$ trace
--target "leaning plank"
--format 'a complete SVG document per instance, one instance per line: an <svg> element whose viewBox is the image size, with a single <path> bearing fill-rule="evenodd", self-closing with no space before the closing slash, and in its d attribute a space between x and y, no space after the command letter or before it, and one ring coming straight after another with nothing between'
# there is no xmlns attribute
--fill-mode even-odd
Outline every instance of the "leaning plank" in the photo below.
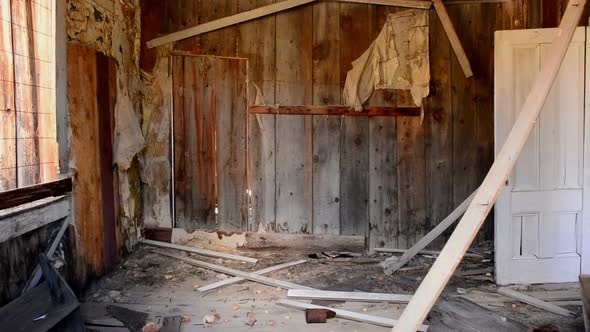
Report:
<svg viewBox="0 0 590 332"><path fill-rule="evenodd" d="M146 44L149 49L198 35L255 19L276 13L316 1L317 0L287 0L261 7L229 16L182 30L163 36L150 40Z"/></svg>
<svg viewBox="0 0 590 332"><path fill-rule="evenodd" d="M412 299L400 317L399 324L394 327L392 331L413 331L420 325L436 301L474 239L494 204L521 153L555 80L584 8L586 0L573 0L568 3L566 11L560 25L559 30L544 64L535 81L531 91L524 103L516 121L504 145L497 156L495 161L473 200L439 256L426 276Z"/></svg>
<svg viewBox="0 0 590 332"><path fill-rule="evenodd" d="M403 254L399 259L393 260L385 260L381 265L384 269L386 275L390 275L406 264L410 260L418 254L424 252L423 249L444 232L448 228L464 213L474 197L477 191L475 191L448 216L427 234ZM378 251L377 247L374 251Z"/></svg>
<svg viewBox="0 0 590 332"><path fill-rule="evenodd" d="M217 282L207 285L198 288L199 291L203 292L225 286L243 281L246 279L239 277L235 277ZM253 272L255 274L261 275L289 267L307 262L307 260L297 260L299 261L294 261L270 267Z"/></svg>
<svg viewBox="0 0 590 332"><path fill-rule="evenodd" d="M346 106L336 105L317 106L307 105L299 106L266 105L262 106L250 106L248 110L249 114L261 114L284 115L323 115L346 116L421 116L421 109L418 107L364 107L362 111L356 111Z"/></svg>
<svg viewBox="0 0 590 332"><path fill-rule="evenodd" d="M433 0L434 7L437 14L446 33L456 56L461 67L462 68L466 78L473 76L473 73L468 59L459 39L448 14L444 5L441 0Z"/></svg>
<svg viewBox="0 0 590 332"><path fill-rule="evenodd" d="M47 249L46 254L47 257L52 257L68 227L70 223L69 217L65 217L60 228L49 248ZM37 285L41 278L42 274L41 268L39 264L37 264L31 276L27 281L23 289L22 294L37 286Z"/></svg>
<svg viewBox="0 0 590 332"><path fill-rule="evenodd" d="M345 310L328 307L321 306L310 304L289 300L280 300L275 303L283 306L302 310L313 309L325 309L330 310L336 313L336 316L342 318L386 327L392 327L398 324L396 320L365 314L353 312ZM428 331L428 325L420 325L417 329L417 331Z"/></svg>
<svg viewBox="0 0 590 332"><path fill-rule="evenodd" d="M66 217L70 214L70 204L68 199L64 197L56 200L46 205L39 207L33 207L30 209L11 214L5 217L0 217L0 243L41 227Z"/></svg>
<svg viewBox="0 0 590 332"><path fill-rule="evenodd" d="M355 292L333 291L313 290L289 289L287 293L287 298L314 300L342 301L363 302L379 302L402 303L407 303L412 297L412 295L399 294L381 293Z"/></svg>
<svg viewBox="0 0 590 332"><path fill-rule="evenodd" d="M142 240L141 242L145 244L162 248L174 249L189 252L206 256L215 257L234 260L242 261L252 263L257 263L258 259L247 257L229 254L203 249L162 242L150 240Z"/></svg>
<svg viewBox="0 0 590 332"><path fill-rule="evenodd" d="M193 265L212 270L222 273L241 277L245 279L276 287L287 289L307 289L311 290L314 288L303 286L288 282L270 278L259 275L259 274L237 270L218 265L200 261L185 257L166 253L159 251L152 251L161 255L179 259Z"/></svg>
<svg viewBox="0 0 590 332"><path fill-rule="evenodd" d="M427 0L339 0L339 2L357 3L377 5L391 6L411 8L424 9L429 9L431 6L431 2Z"/></svg>
<svg viewBox="0 0 590 332"><path fill-rule="evenodd" d="M505 287L501 287L497 289L498 293L503 295L520 301L539 308L567 317L572 316L576 315L570 311L549 303L530 296Z"/></svg>

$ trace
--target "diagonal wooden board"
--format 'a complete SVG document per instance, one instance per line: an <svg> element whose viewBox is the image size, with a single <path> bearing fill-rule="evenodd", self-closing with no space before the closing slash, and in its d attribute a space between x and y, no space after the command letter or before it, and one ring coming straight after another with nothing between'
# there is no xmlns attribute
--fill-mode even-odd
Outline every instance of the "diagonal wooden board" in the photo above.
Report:
<svg viewBox="0 0 590 332"><path fill-rule="evenodd" d="M444 5L441 0L433 0L433 4L437 14L445 31L447 35L453 50L463 71L466 78L472 77L473 73L468 59L459 39Z"/></svg>
<svg viewBox="0 0 590 332"><path fill-rule="evenodd" d="M170 249L174 249L189 252L206 256L242 261L250 263L257 263L258 259L248 257L229 254L214 251L186 246L157 241L149 240L142 240L141 243L157 247Z"/></svg>
<svg viewBox="0 0 590 332"><path fill-rule="evenodd" d="M153 48L208 32L214 31L226 27L255 19L307 4L318 0L286 0L240 13L202 24L182 30L156 38L149 41L146 44L148 48Z"/></svg>
<svg viewBox="0 0 590 332"><path fill-rule="evenodd" d="M575 313L552 304L541 300L531 296L521 293L506 287L501 287L497 289L498 293L503 295L517 300L528 304L563 316L570 317L575 316Z"/></svg>
<svg viewBox="0 0 590 332"><path fill-rule="evenodd" d="M398 332L415 331L424 319L434 304L463 257L492 208L514 167L533 128L557 75L583 11L586 0L570 0L560 25L557 37L552 45L546 61L537 77L530 93L524 103L517 119L513 127L489 172L478 190L477 194L454 231L441 253L426 276L412 299L402 314L397 324L391 331Z"/></svg>
<svg viewBox="0 0 590 332"><path fill-rule="evenodd" d="M227 274L241 277L245 279L258 282L264 284L285 289L303 289L312 290L313 288L267 277L254 273L237 270L218 265L200 261L193 259L181 256L170 254L160 251L152 250L152 252L165 256L175 258L196 266Z"/></svg>
<svg viewBox="0 0 590 332"><path fill-rule="evenodd" d="M402 255L399 259L393 260L387 259L380 264L384 269L386 275L390 275L406 264L410 260L418 254L435 239L439 236L457 220L467 209L467 208L473 199L477 191L475 191L450 214L426 235L422 238Z"/></svg>

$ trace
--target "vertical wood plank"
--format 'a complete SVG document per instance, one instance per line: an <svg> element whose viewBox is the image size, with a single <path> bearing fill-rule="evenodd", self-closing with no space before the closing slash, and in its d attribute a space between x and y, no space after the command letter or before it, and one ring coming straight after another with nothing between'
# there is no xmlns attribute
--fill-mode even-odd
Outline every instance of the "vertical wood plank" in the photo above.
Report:
<svg viewBox="0 0 590 332"><path fill-rule="evenodd" d="M199 36L200 42L200 51L204 54L220 56L224 56L235 57L237 52L237 26L231 26L219 30L210 32ZM199 24L205 23L211 21L236 14L238 11L238 0L226 0L222 1L200 1L200 7L198 12Z"/></svg>
<svg viewBox="0 0 590 332"><path fill-rule="evenodd" d="M455 56L451 56L451 71L453 122L453 203L456 207L467 198L478 186L477 178L478 174L477 163L474 159L478 152L477 131L477 109L476 98L477 90L474 78L469 79L461 78L462 70ZM473 52L475 45L475 26L474 19L477 5L449 6L449 15L455 24L458 35L470 60L474 59Z"/></svg>
<svg viewBox="0 0 590 332"><path fill-rule="evenodd" d="M398 189L397 168L396 119L389 117L371 117L369 121L370 144L369 151L370 223L369 246L369 251L376 247L382 247L397 248L398 244Z"/></svg>
<svg viewBox="0 0 590 332"><path fill-rule="evenodd" d="M247 67L247 62L243 60L226 59L218 58L215 62L215 97L216 129L215 133L217 156L217 200L218 204L217 227L223 230L246 231L247 204L246 197L246 116L247 108L246 87L247 77L246 73Z"/></svg>
<svg viewBox="0 0 590 332"><path fill-rule="evenodd" d="M472 55L477 97L476 99L477 111L477 185L482 183L490 168L494 160L494 106L493 102L494 96L494 57L490 55L488 50L493 50L494 40L494 24L497 13L496 7L491 4L482 4L478 6L474 15L478 15L481 18L475 22L475 45ZM494 237L494 217L490 215L482 227L479 236L479 241L492 240Z"/></svg>
<svg viewBox="0 0 590 332"><path fill-rule="evenodd" d="M25 186L40 183L40 177L39 154L40 154L38 113L40 104L39 95L37 87L42 86L47 83L40 65L34 54L34 45L35 41L32 23L32 12L31 3L20 3L13 1L10 3L12 14L12 32L21 31L21 27L25 28L20 38L12 38L13 51L21 50L20 54L14 56L15 108L19 110L16 114L16 135L17 165L18 169L17 180L17 186ZM28 38L22 38L25 34ZM51 87L46 84L46 88Z"/></svg>
<svg viewBox="0 0 590 332"><path fill-rule="evenodd" d="M117 261L117 254L115 210L114 178L113 175L113 148L111 120L112 114L111 101L111 85L116 84L116 77L111 77L112 72L109 70L112 66L114 59L106 57L104 54L97 53L95 70L97 74L97 96L98 149L100 157L100 174L101 180L100 187L102 203L103 227L103 237L104 241L103 250L105 272L110 272L115 268Z"/></svg>
<svg viewBox="0 0 590 332"><path fill-rule="evenodd" d="M399 221L397 163L397 117L370 117L369 122L369 237L369 251L376 247L389 247L396 248L398 244L398 225ZM381 31L386 21L389 12L394 12L405 9L391 7L377 6L370 6L370 43L374 40ZM397 95L401 92L396 90L376 90L368 101L368 105L375 106L397 106Z"/></svg>
<svg viewBox="0 0 590 332"><path fill-rule="evenodd" d="M184 59L180 56L171 56L172 66L173 104L173 125L174 133L172 138L174 142L173 158L174 162L174 218L175 222L174 227L186 224L187 213L188 213L185 201L189 184L187 174L186 166L184 159L186 148L186 139L185 134L187 131L186 126L188 125L185 120L186 118L184 105L186 90L184 84Z"/></svg>
<svg viewBox="0 0 590 332"><path fill-rule="evenodd" d="M452 193L453 152L451 91L450 58L453 56L449 41L438 17L435 11L430 11L430 53L431 75L430 95L425 101L425 112L424 127L425 133L426 187L426 207L427 227L429 231L447 217L454 208ZM430 248L439 250L445 244L444 236L440 236L431 243Z"/></svg>
<svg viewBox="0 0 590 332"><path fill-rule="evenodd" d="M313 234L333 234L338 235L340 231L340 137L340 117L330 116L313 116ZM340 103L340 67L339 60L340 36L334 31L339 31L339 3L317 3L313 7L313 105L332 105Z"/></svg>
<svg viewBox="0 0 590 332"><path fill-rule="evenodd" d="M72 137L71 148L75 161L76 171L73 184L76 229L80 239L77 255L82 261L76 264L77 274L83 281L87 276L103 273L103 225L102 200L100 184L101 183L98 128L96 51L78 44L68 44L67 56L68 62L68 108L70 112L70 120Z"/></svg>
<svg viewBox="0 0 590 332"><path fill-rule="evenodd" d="M204 2L206 6L212 3L211 1L166 1L166 6L169 10L169 16L163 16L168 18L167 23L168 33L170 33L194 26L200 24L203 19L207 19L207 15L215 18L215 13L208 14L201 18L202 7L201 9L200 4ZM200 36L196 36L176 42L173 49L177 50L191 52L196 54L200 54ZM216 8L210 7L206 7L210 10Z"/></svg>
<svg viewBox="0 0 590 332"><path fill-rule="evenodd" d="M249 119L249 164L251 199L251 214L249 224L249 230L254 231L258 230L259 225L274 225L276 220L275 207L275 190L276 186L275 179L275 115L251 115ZM275 104L275 15L243 23L239 25L238 34L238 56L247 58L249 62L249 80L259 86L267 104ZM239 0L239 11L246 11L262 6L274 3L274 0ZM252 84L249 88L249 102L251 106L255 101L256 91Z"/></svg>
<svg viewBox="0 0 590 332"><path fill-rule="evenodd" d="M340 235L367 235L369 223L369 213L368 202L369 196L368 161L369 155L368 146L369 134L368 117L343 117L341 131L340 194ZM340 48L341 88L345 81L347 72L351 69L351 62L357 58L366 50L370 43L370 25L366 22L372 22L368 5L342 3L340 10L340 38L342 47Z"/></svg>
<svg viewBox="0 0 590 332"><path fill-rule="evenodd" d="M215 209L217 202L217 192L215 171L216 167L215 140L216 113L215 101L215 66L213 58L201 57L185 57L184 62L184 126L185 130L184 134L185 150L182 159L184 166L187 185L184 199L185 219L178 218L178 227L190 229L211 229L215 227Z"/></svg>
<svg viewBox="0 0 590 332"><path fill-rule="evenodd" d="M276 120L276 177L277 181L276 196L276 230L281 232L298 233L310 233L312 229L311 221L312 201L311 175L312 171L311 158L312 153L311 140L311 116L279 116ZM307 6L277 14L276 19L276 102L282 104L306 104L311 102L312 60L312 7Z"/></svg>
<svg viewBox="0 0 590 332"><path fill-rule="evenodd" d="M1 79L0 80L0 190L7 190L16 188L17 184L16 151L16 142L15 138L16 134L16 111L14 103L14 85L12 44L12 40L10 12L10 6L4 5L0 7L0 48L6 51L0 51L0 63L2 63L0 70Z"/></svg>

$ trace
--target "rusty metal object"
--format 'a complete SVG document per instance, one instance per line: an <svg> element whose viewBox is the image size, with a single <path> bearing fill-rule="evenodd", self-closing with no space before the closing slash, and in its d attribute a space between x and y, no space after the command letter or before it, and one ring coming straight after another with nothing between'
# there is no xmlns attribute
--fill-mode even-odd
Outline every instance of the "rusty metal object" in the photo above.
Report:
<svg viewBox="0 0 590 332"><path fill-rule="evenodd" d="M306 319L306 323L326 323L327 319L336 317L336 313L330 310L326 309L306 309L305 312Z"/></svg>

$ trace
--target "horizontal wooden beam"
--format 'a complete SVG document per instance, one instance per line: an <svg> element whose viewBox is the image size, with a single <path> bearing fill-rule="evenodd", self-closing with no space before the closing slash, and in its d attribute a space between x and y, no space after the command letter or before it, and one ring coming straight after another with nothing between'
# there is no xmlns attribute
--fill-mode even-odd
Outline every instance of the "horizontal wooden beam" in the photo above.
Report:
<svg viewBox="0 0 590 332"><path fill-rule="evenodd" d="M198 254L205 256L227 259L232 260L236 260L251 263L257 263L258 259L236 255L229 254L203 249L180 245L162 242L150 240L142 240L141 243L157 247L178 250Z"/></svg>
<svg viewBox="0 0 590 332"><path fill-rule="evenodd" d="M285 115L324 115L347 116L421 116L421 108L417 107L364 107L361 112L356 111L346 106L313 106L309 105L299 106L284 106L280 105L276 106L268 105L263 106L249 106L249 114L262 114Z"/></svg>
<svg viewBox="0 0 590 332"><path fill-rule="evenodd" d="M276 3L240 13L202 24L150 40L146 44L148 48L153 48L177 41L220 29L237 24L276 13L296 7L317 1L315 0L285 0Z"/></svg>
<svg viewBox="0 0 590 332"><path fill-rule="evenodd" d="M411 8L424 9L429 9L432 5L431 1L427 0L337 0L340 2L357 3L378 5L391 6Z"/></svg>
<svg viewBox="0 0 590 332"><path fill-rule="evenodd" d="M62 219L70 215L70 203L68 197L62 197L40 205L34 205L29 208L16 211L0 216L0 243L16 237Z"/></svg>
<svg viewBox="0 0 590 332"><path fill-rule="evenodd" d="M72 191L72 183L71 178L65 178L65 179L24 187L6 191L0 192L0 210L39 200L44 198L64 195Z"/></svg>
<svg viewBox="0 0 590 332"><path fill-rule="evenodd" d="M387 318L360 313L350 311L346 310L329 307L320 306L312 304L304 303L299 302L290 300L278 300L276 304L284 306L301 310L314 309L325 309L330 310L336 313L336 316L342 318L360 322L372 324L385 327L392 327L397 324L397 320ZM428 330L428 325L420 325L416 331L424 331L424 332Z"/></svg>

